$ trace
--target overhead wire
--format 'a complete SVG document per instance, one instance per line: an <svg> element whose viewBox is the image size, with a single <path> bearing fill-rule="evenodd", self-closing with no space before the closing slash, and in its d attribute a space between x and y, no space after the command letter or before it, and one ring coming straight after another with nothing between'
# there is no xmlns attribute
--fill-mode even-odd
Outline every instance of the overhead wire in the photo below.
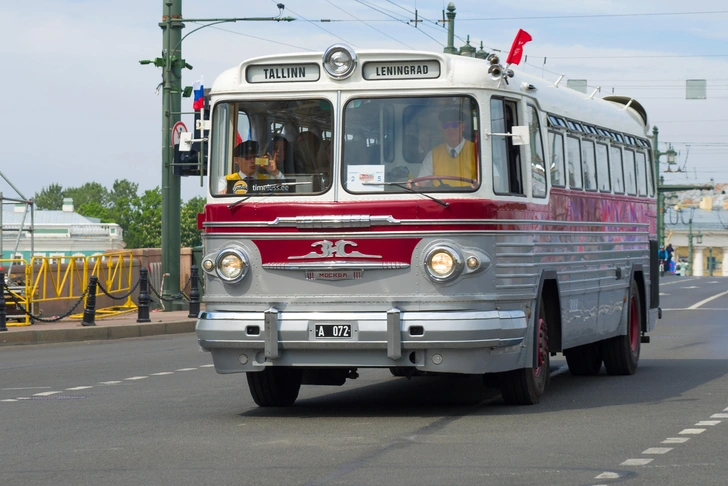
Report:
<svg viewBox="0 0 728 486"><path fill-rule="evenodd" d="M413 50L416 49L412 47L384 32L376 28L365 21L360 20L363 24L385 36L406 47ZM324 0L328 3L356 19L359 20L358 18L349 12L348 12L339 6L334 3L330 0Z"/></svg>

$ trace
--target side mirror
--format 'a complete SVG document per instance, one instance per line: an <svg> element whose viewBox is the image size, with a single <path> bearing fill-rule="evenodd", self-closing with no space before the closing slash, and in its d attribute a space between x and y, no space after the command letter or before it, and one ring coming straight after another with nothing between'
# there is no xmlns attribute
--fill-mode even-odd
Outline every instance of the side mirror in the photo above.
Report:
<svg viewBox="0 0 728 486"><path fill-rule="evenodd" d="M512 141L514 145L530 145L530 133L529 126L515 126L511 127Z"/></svg>

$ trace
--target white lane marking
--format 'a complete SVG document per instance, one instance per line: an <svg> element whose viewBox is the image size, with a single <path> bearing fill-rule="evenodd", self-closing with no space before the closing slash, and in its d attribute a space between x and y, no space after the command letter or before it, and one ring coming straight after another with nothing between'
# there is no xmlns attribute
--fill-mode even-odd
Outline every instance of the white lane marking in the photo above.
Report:
<svg viewBox="0 0 728 486"><path fill-rule="evenodd" d="M93 388L93 386L79 386L71 388L66 388L66 391L72 391L88 389Z"/></svg>
<svg viewBox="0 0 728 486"><path fill-rule="evenodd" d="M684 443L690 440L690 438L688 437L682 437L678 438L668 438L665 440L661 442L664 444L671 444Z"/></svg>
<svg viewBox="0 0 728 486"><path fill-rule="evenodd" d="M703 433L706 429L700 429L688 428L690 429L685 429L678 433L681 435L695 435Z"/></svg>
<svg viewBox="0 0 728 486"><path fill-rule="evenodd" d="M178 369L174 371L180 372L191 371L197 370L197 368L181 368L183 369Z"/></svg>
<svg viewBox="0 0 728 486"><path fill-rule="evenodd" d="M728 418L728 413L719 413L717 414L711 415L710 419L711 418L715 418L713 419L722 418Z"/></svg>
<svg viewBox="0 0 728 486"><path fill-rule="evenodd" d="M707 282L711 284L717 284L722 282L716 281L710 281L712 282Z"/></svg>
<svg viewBox="0 0 728 486"><path fill-rule="evenodd" d="M635 459L629 459L620 464L620 465L625 466L642 466L647 464L653 461L653 459L633 458Z"/></svg>
<svg viewBox="0 0 728 486"><path fill-rule="evenodd" d="M205 365L201 365L200 368L207 368L214 367L214 364L207 364Z"/></svg>
<svg viewBox="0 0 728 486"><path fill-rule="evenodd" d="M687 308L690 309L695 309L700 307L704 304L728 294L728 290L703 300Z"/></svg>
<svg viewBox="0 0 728 486"><path fill-rule="evenodd" d="M712 420L708 421L701 421L695 424L697 426L713 426L718 424L722 422L721 420Z"/></svg>
<svg viewBox="0 0 728 486"><path fill-rule="evenodd" d="M608 472L608 471L602 473L595 477L595 479L617 479L621 476L617 473L613 472Z"/></svg>
<svg viewBox="0 0 728 486"><path fill-rule="evenodd" d="M722 411L727 412L728 412L728 408L727 408Z"/></svg>
<svg viewBox="0 0 728 486"><path fill-rule="evenodd" d="M671 294L660 292L659 295L662 296L667 296L671 295Z"/></svg>
<svg viewBox="0 0 728 486"><path fill-rule="evenodd" d="M674 449L673 448L665 447L652 447L654 448L649 448L642 452L642 454L665 454L670 451Z"/></svg>
<svg viewBox="0 0 728 486"><path fill-rule="evenodd" d="M33 396L50 396L56 394L62 393L62 391L50 391L46 392L43 392L34 394Z"/></svg>
<svg viewBox="0 0 728 486"><path fill-rule="evenodd" d="M695 278L687 278L689 279L684 279L672 280L674 281L664 283L661 281L659 285L661 287L669 285L682 284L697 280L699 279Z"/></svg>
<svg viewBox="0 0 728 486"><path fill-rule="evenodd" d="M120 381L107 381L105 382L99 382L99 384L104 385L113 385L123 383Z"/></svg>
<svg viewBox="0 0 728 486"><path fill-rule="evenodd" d="M5 402L15 402L19 400L15 399L2 399L4 400L0 400L0 401Z"/></svg>
<svg viewBox="0 0 728 486"><path fill-rule="evenodd" d="M695 310L716 311L723 311L728 310L728 309L724 308L708 308L703 307L695 309L689 308L664 308L661 310L666 311L680 311Z"/></svg>
<svg viewBox="0 0 728 486"><path fill-rule="evenodd" d="M551 377L559 375L567 372L568 370L568 365L563 365L559 367L549 372Z"/></svg>
<svg viewBox="0 0 728 486"><path fill-rule="evenodd" d="M681 287L684 289L696 289L701 287L698 286L690 286L686 287Z"/></svg>
<svg viewBox="0 0 728 486"><path fill-rule="evenodd" d="M148 376L132 376L134 377L129 377L124 379L124 380L133 381L140 380L148 378Z"/></svg>
<svg viewBox="0 0 728 486"><path fill-rule="evenodd" d="M150 375L152 376L159 376L170 375L174 373L172 372L160 372L158 373L154 373Z"/></svg>
<svg viewBox="0 0 728 486"><path fill-rule="evenodd" d="M48 386L39 386L37 387L22 387L4 388L0 389L1 390L6 391L23 390L44 389L48 389L52 387Z"/></svg>

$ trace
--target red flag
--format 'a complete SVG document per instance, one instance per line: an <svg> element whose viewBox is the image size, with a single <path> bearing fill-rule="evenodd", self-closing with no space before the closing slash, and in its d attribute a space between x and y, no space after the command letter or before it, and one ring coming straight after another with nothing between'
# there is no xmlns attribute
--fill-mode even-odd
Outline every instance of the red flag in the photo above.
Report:
<svg viewBox="0 0 728 486"><path fill-rule="evenodd" d="M238 132L236 135L236 146L241 143L243 142L241 135Z"/></svg>
<svg viewBox="0 0 728 486"><path fill-rule="evenodd" d="M523 45L528 42L532 40L532 37L525 31L520 28L515 38L508 56L506 60L506 64L514 64L518 65L521 60L523 52Z"/></svg>

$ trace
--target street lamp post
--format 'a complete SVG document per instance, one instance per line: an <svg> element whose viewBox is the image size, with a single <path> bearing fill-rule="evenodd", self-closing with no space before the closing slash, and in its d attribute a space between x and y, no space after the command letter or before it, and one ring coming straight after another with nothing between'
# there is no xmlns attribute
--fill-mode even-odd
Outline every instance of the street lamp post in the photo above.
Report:
<svg viewBox="0 0 728 486"><path fill-rule="evenodd" d="M162 290L162 298L175 300L171 305L164 305L166 311L183 309L183 302L179 295L180 277L180 261L181 233L180 229L181 199L181 177L174 174L174 147L172 139L172 128L181 119L182 68L193 69L182 57L181 50L182 40L192 33L209 26L227 22L248 21L291 21L296 19L289 17L255 18L182 19L182 0L163 0L163 18L159 25L163 32L163 46L161 58L140 61L142 65L152 64L162 69L163 82L162 113L162 273L168 275ZM207 22L207 24L192 30L182 37L181 33L185 22ZM285 6L279 3L278 7L281 13Z"/></svg>

